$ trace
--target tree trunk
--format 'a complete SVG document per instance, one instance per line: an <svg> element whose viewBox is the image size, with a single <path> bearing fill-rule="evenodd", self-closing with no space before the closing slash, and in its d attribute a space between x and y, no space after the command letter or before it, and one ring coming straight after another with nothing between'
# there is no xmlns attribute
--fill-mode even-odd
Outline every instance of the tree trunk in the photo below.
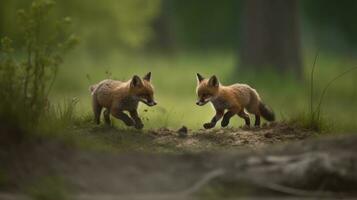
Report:
<svg viewBox="0 0 357 200"><path fill-rule="evenodd" d="M269 67L276 70L278 72L290 72L298 78L302 76L302 64L300 40L299 19L299 6L297 0L246 0L243 6L241 47L240 52L241 65L244 68L251 68L259 70L265 67Z"/></svg>
<svg viewBox="0 0 357 200"><path fill-rule="evenodd" d="M168 0L169 1L163 1L162 3L162 7L161 12L154 22L153 24L153 28L155 33L155 37L152 45L150 46L153 46L167 53L171 53L174 51L175 47L175 39L171 24L170 23L171 19L170 12L172 12L172 1Z"/></svg>

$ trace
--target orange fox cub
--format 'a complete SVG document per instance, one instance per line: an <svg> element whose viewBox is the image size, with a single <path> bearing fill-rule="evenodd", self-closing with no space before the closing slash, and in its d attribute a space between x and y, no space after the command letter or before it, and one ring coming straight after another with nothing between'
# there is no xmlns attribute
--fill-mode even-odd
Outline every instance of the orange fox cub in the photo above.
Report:
<svg viewBox="0 0 357 200"><path fill-rule="evenodd" d="M128 126L134 126L138 129L143 129L143 124L138 114L137 110L139 101L144 103L149 106L153 106L156 105L153 95L154 92L152 84L150 82L151 76L150 72L142 78L136 75L133 76L132 79L125 82L114 80L106 79L97 84L91 86L90 89L92 97L92 104L95 120L95 122L99 125L102 108L106 108L103 114L104 120L107 124L111 124L110 118L110 114L117 118L121 120ZM128 110L130 117L127 114L123 112Z"/></svg>
<svg viewBox="0 0 357 200"><path fill-rule="evenodd" d="M221 85L218 79L215 75L208 79L205 79L204 77L197 73L198 84L196 89L198 97L197 105L202 106L209 102L211 102L216 111L216 115L212 119L210 122L203 124L204 128L209 129L215 127L216 123L223 117L221 124L222 127L226 127L229 123L231 117L232 117L236 114L240 117L244 119L247 126L250 126L250 120L249 116L246 111L250 113L255 115L255 126L260 126L260 116L263 116L266 120L270 121L274 121L275 119L274 113L264 104L262 102L256 90L245 84L235 84L228 86ZM228 111L224 113L226 109Z"/></svg>

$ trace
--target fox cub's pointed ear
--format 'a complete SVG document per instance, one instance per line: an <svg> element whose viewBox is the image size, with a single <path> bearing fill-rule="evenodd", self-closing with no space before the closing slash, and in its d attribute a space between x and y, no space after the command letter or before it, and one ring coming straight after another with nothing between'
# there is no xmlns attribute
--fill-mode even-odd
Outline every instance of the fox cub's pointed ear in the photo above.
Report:
<svg viewBox="0 0 357 200"><path fill-rule="evenodd" d="M136 75L135 74L131 80L131 81L130 85L133 87L143 86L141 85L143 85L142 81L140 77Z"/></svg>
<svg viewBox="0 0 357 200"><path fill-rule="evenodd" d="M197 78L198 82L202 82L200 81L204 80L204 77L198 73L197 74Z"/></svg>
<svg viewBox="0 0 357 200"><path fill-rule="evenodd" d="M208 83L210 87L211 86L215 87L219 86L219 82L217 77L214 75L209 79Z"/></svg>
<svg viewBox="0 0 357 200"><path fill-rule="evenodd" d="M150 82L151 78L151 72L147 73L143 78L145 80Z"/></svg>

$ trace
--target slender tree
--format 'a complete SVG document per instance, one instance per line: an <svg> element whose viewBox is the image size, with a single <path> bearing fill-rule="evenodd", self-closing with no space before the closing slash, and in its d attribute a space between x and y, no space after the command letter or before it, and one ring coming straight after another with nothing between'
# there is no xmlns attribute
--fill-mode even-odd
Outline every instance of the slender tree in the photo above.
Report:
<svg viewBox="0 0 357 200"><path fill-rule="evenodd" d="M246 0L244 4L243 4L241 36L241 45L240 52L241 65L243 69L247 67L255 69L261 69L264 67L270 67L279 72L291 72L299 78L302 74L302 65L300 37L299 9L298 0Z"/></svg>
<svg viewBox="0 0 357 200"><path fill-rule="evenodd" d="M153 41L152 42L155 46L164 51L172 53L174 51L175 47L175 37L173 29L173 27L171 24L173 19L172 18L172 12L173 4L172 6L173 1L171 0L161 1L161 10L159 14L153 22L153 28L155 33L155 37Z"/></svg>

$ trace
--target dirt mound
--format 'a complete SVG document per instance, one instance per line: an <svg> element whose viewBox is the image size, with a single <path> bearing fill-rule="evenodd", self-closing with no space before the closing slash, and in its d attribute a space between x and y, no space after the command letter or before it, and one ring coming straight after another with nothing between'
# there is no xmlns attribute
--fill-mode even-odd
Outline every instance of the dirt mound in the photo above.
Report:
<svg viewBox="0 0 357 200"><path fill-rule="evenodd" d="M154 142L161 145L172 145L179 149L196 151L220 149L243 148L249 147L250 148L258 148L270 144L301 140L313 135L313 132L302 129L296 126L289 125L285 123L274 123L258 128L245 128L247 127L238 128L212 129L208 130L202 129L193 131L188 129L188 130L184 127L178 130L175 130L164 128L148 131L153 137Z"/></svg>

